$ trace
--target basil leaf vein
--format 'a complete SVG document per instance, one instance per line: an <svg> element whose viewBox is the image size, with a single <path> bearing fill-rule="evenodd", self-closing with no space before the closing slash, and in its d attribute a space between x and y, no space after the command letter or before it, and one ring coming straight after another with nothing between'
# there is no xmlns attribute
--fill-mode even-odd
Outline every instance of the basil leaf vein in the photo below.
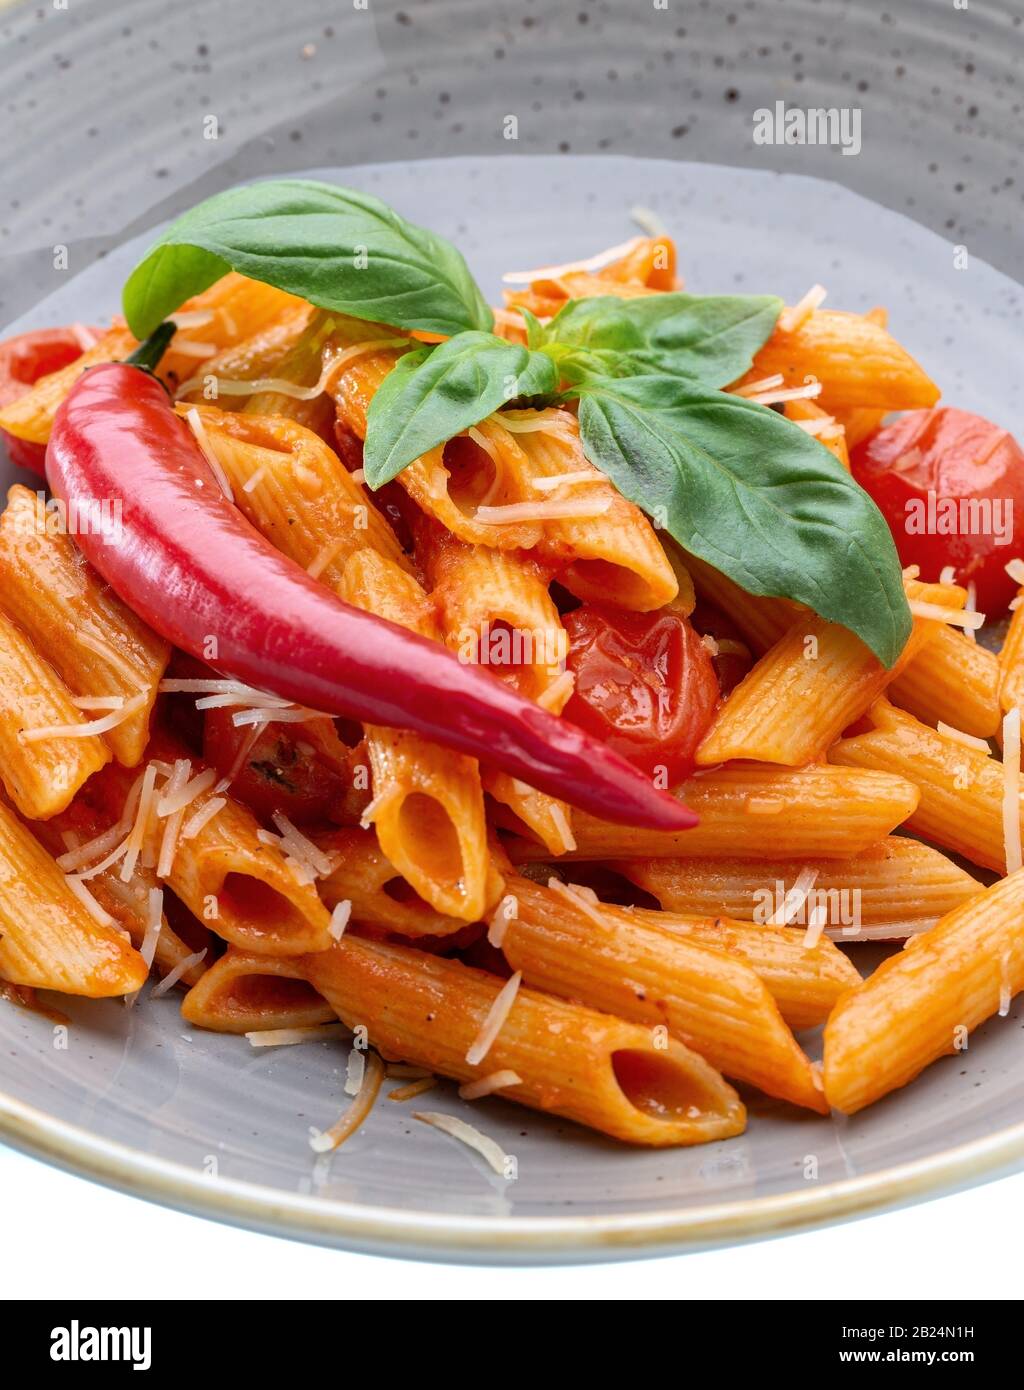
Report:
<svg viewBox="0 0 1024 1390"><path fill-rule="evenodd" d="M392 479L413 460L478 423L514 398L548 396L558 388L557 370L548 356L490 334L475 331L458 334L433 349L418 349L402 357L373 397L368 412L363 466L366 480L373 489Z"/></svg>
<svg viewBox="0 0 1024 1390"><path fill-rule="evenodd" d="M581 437L586 456L612 479L618 490L666 527L683 548L721 570L752 594L789 597L855 632L887 667L894 663L909 636L911 623L897 552L886 523L870 498L822 445L769 408L692 383L655 376L590 380L582 386L579 413Z"/></svg>
<svg viewBox="0 0 1024 1390"><path fill-rule="evenodd" d="M468 329L490 330L494 319L460 252L444 239L403 219L384 203L370 195L312 180L286 179L255 184L218 193L183 215L163 234L128 278L123 291L123 308L131 330L142 339L189 297L202 292L230 269L299 296L324 309L400 327L452 335Z"/></svg>

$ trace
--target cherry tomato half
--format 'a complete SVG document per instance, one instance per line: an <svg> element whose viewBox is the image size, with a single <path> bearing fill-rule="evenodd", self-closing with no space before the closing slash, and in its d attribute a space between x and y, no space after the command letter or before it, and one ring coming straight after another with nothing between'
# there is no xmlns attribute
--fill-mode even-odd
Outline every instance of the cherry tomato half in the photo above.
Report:
<svg viewBox="0 0 1024 1390"><path fill-rule="evenodd" d="M570 643L566 666L577 676L574 693L563 712L563 716L598 737L637 766L654 776L663 768L669 785L687 776L693 769L695 751L712 719L720 691L709 653L691 624L681 615L666 612L641 614L584 604L562 618Z"/></svg>
<svg viewBox="0 0 1024 1390"><path fill-rule="evenodd" d="M953 565L959 585L975 584L978 609L993 618L1004 611L1018 588L1005 572L1006 563L1024 551L1024 453L1008 432L976 414L949 407L908 412L867 439L852 452L851 464L854 477L873 498L888 523L903 565L919 564L923 579L934 580L945 566Z"/></svg>
<svg viewBox="0 0 1024 1390"><path fill-rule="evenodd" d="M271 724L262 731L245 757L244 765L232 781L231 794L246 804L261 819L268 821L274 811L281 811L297 825L326 819L332 806L345 794L346 785L337 768L330 763L299 733L295 735ZM232 771L243 746L253 731L247 727L237 728L232 721L233 710L228 708L206 710L203 745L204 758L224 777Z"/></svg>
<svg viewBox="0 0 1024 1390"><path fill-rule="evenodd" d="M0 342L0 409L28 392L39 379L63 368L81 356L84 350L80 336L71 328L62 327L24 333ZM19 439L0 429L0 434L11 461L44 476L45 445Z"/></svg>

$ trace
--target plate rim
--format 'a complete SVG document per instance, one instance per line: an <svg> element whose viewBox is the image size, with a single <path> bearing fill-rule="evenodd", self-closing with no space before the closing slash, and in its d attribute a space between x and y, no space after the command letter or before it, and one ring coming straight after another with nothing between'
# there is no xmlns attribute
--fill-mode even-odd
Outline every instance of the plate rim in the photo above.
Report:
<svg viewBox="0 0 1024 1390"><path fill-rule="evenodd" d="M776 1195L670 1210L596 1216L491 1217L372 1206L287 1191L233 1178L212 1178L186 1166L101 1137L0 1092L0 1137L16 1150L124 1193L193 1215L300 1241L402 1258L488 1263L587 1262L667 1255L780 1236L881 1212L990 1179L1017 1166L1024 1153L1024 1121L976 1140L871 1174Z"/></svg>

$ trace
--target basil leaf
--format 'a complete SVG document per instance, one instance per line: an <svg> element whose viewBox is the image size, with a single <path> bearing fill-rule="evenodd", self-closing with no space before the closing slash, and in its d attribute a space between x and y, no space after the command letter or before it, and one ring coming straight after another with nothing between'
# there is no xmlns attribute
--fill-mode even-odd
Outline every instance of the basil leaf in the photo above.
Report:
<svg viewBox="0 0 1024 1390"><path fill-rule="evenodd" d="M183 215L160 238L130 275L123 292L123 308L132 332L142 339L188 298L203 291L231 269L301 297L322 308L399 327L446 334L491 329L494 319L461 254L446 240L403 219L384 203L370 195L312 180L283 179L237 188L215 195Z"/></svg>
<svg viewBox="0 0 1024 1390"><path fill-rule="evenodd" d="M368 410L364 457L364 477L373 489L394 478L403 468L426 452L476 424L516 397L551 395L558 385L556 368L548 356L489 334L476 331L461 333L431 350L422 348L403 357L375 394Z"/></svg>
<svg viewBox="0 0 1024 1390"><path fill-rule="evenodd" d="M750 401L679 380L648 376L623 379L590 379L582 388L578 415L585 455L612 479L618 490L662 523L683 548L716 567L753 594L789 597L855 632L888 668L894 663L910 634L911 622L895 545L886 523L870 498L822 445L775 412Z"/></svg>
<svg viewBox="0 0 1024 1390"><path fill-rule="evenodd" d="M548 347L569 379L578 379L595 370L604 375L624 376L657 373L695 379L712 386L724 386L742 376L750 368L754 355L772 333L783 302L774 296L695 296L677 292L625 299L610 296L568 302L538 335L536 323L528 325L531 347Z"/></svg>

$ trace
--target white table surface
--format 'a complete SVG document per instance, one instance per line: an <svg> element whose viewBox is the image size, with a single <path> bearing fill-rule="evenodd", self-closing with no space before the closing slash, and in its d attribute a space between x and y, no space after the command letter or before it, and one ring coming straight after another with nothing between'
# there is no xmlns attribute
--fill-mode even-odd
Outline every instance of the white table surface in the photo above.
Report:
<svg viewBox="0 0 1024 1390"><path fill-rule="evenodd" d="M770 1296L794 1299L1019 1299L1024 1293L1024 1264L1016 1234L1024 1201L1024 1174L900 1211L781 1239L728 1249L634 1263L545 1269L505 1269L422 1264L329 1250L244 1231L163 1209L58 1171L0 1146L0 1192L2 1196L0 1299L148 1298L165 1299L267 1298L269 1269L275 1298L414 1299L678 1299L745 1300Z"/></svg>

